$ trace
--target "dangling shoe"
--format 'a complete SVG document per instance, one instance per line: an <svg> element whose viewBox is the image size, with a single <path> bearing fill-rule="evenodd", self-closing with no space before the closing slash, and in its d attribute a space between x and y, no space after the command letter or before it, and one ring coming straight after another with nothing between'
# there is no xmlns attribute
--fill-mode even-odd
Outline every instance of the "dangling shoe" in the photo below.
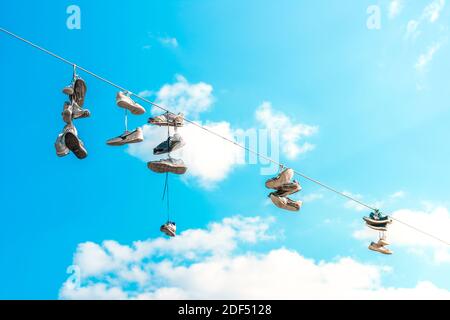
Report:
<svg viewBox="0 0 450 320"><path fill-rule="evenodd" d="M63 120L66 124L70 124L72 123L73 105L72 103L66 101L64 104L63 109L62 116Z"/></svg>
<svg viewBox="0 0 450 320"><path fill-rule="evenodd" d="M144 107L134 101L128 96L123 92L118 92L116 98L116 102L119 107L127 109L133 114L136 115L140 115L145 113L146 111Z"/></svg>
<svg viewBox="0 0 450 320"><path fill-rule="evenodd" d="M366 221L366 226L374 230L381 231L387 231L387 223L381 224L370 224L367 222Z"/></svg>
<svg viewBox="0 0 450 320"><path fill-rule="evenodd" d="M373 251L379 252L383 254L390 255L393 253L392 251L377 243L373 242L372 241L368 248L369 249Z"/></svg>
<svg viewBox="0 0 450 320"><path fill-rule="evenodd" d="M277 196L276 193L270 193L269 197L275 205L279 208L284 209L290 211L299 211L302 205L302 201L294 201L290 198Z"/></svg>
<svg viewBox="0 0 450 320"><path fill-rule="evenodd" d="M66 156L67 155L71 152L70 151L67 147L64 140L64 134L62 133L60 134L59 134L54 145L55 145L56 152L57 156L62 157Z"/></svg>
<svg viewBox="0 0 450 320"><path fill-rule="evenodd" d="M63 88L62 92L67 95L70 96L72 96L74 93L73 82L71 82L70 85L67 86Z"/></svg>
<svg viewBox="0 0 450 320"><path fill-rule="evenodd" d="M277 190L275 193L275 195L281 197L285 197L296 193L302 190L302 188L298 182L294 180L295 181L284 184L279 188Z"/></svg>
<svg viewBox="0 0 450 320"><path fill-rule="evenodd" d="M121 146L126 144L139 143L143 141L144 141L143 132L141 128L138 128L132 132L126 131L121 135L115 138L109 139L106 143L111 146Z"/></svg>
<svg viewBox="0 0 450 320"><path fill-rule="evenodd" d="M387 246L391 244L387 241L385 240L387 239L379 239L379 240L377 244L381 246Z"/></svg>
<svg viewBox="0 0 450 320"><path fill-rule="evenodd" d="M176 115L171 113L166 113L161 115L149 118L148 123L159 126L166 126L179 127L183 126L184 118L184 114L180 113Z"/></svg>
<svg viewBox="0 0 450 320"><path fill-rule="evenodd" d="M74 102L73 105L72 113L72 117L73 119L86 118L90 117L90 112L88 109L84 109Z"/></svg>
<svg viewBox="0 0 450 320"><path fill-rule="evenodd" d="M73 95L71 95L72 101L73 101L81 108L83 107L87 90L87 86L85 82L81 77L77 77L74 83L73 89L74 91Z"/></svg>
<svg viewBox="0 0 450 320"><path fill-rule="evenodd" d="M78 159L83 159L87 157L87 152L81 139L79 139L76 128L72 125L68 124L64 129L64 141L68 149L73 152Z"/></svg>
<svg viewBox="0 0 450 320"><path fill-rule="evenodd" d="M289 183L292 179L294 175L294 171L291 169L286 169L280 173L277 177L267 180L265 184L266 188L273 189L278 189L283 185Z"/></svg>
<svg viewBox="0 0 450 320"><path fill-rule="evenodd" d="M161 143L155 148L154 147L153 153L154 155L158 155L166 153L170 153L179 149L185 146L185 142L179 134L176 134L171 137L170 137L165 141Z"/></svg>
<svg viewBox="0 0 450 320"><path fill-rule="evenodd" d="M363 217L363 219L366 223L371 225L388 224L392 223L392 219L388 216L384 216L378 211L380 210L375 210L375 211L370 213L369 217Z"/></svg>
<svg viewBox="0 0 450 320"><path fill-rule="evenodd" d="M147 163L148 168L153 171L157 173L167 173L167 172L181 175L186 173L187 169L186 165L184 163L181 159L177 159L169 158L168 159L164 159L156 161L152 161Z"/></svg>
<svg viewBox="0 0 450 320"><path fill-rule="evenodd" d="M175 237L176 235L176 225L174 222L170 222L170 221L160 227L160 231L167 235L167 236L171 237Z"/></svg>

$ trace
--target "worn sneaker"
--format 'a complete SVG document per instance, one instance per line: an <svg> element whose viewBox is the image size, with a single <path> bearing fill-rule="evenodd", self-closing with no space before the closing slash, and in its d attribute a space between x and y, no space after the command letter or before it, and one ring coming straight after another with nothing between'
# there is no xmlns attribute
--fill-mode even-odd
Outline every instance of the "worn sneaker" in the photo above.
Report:
<svg viewBox="0 0 450 320"><path fill-rule="evenodd" d="M87 91L87 86L85 82L81 77L77 77L77 78L74 83L73 89L74 91L73 95L71 95L71 100L75 102L80 108L82 108L84 104L85 98Z"/></svg>
<svg viewBox="0 0 450 320"><path fill-rule="evenodd" d="M270 189L278 189L283 185L290 183L294 175L294 171L291 169L286 169L280 173L277 177L273 178L270 179L266 181L265 186Z"/></svg>
<svg viewBox="0 0 450 320"><path fill-rule="evenodd" d="M290 199L291 198L277 196L276 193L271 193L269 196L273 203L279 208L284 209L290 211L299 211L302 205L302 201L294 201Z"/></svg>
<svg viewBox="0 0 450 320"><path fill-rule="evenodd" d="M73 83L69 83L71 84L63 88L62 92L67 95L70 96L72 96L74 94Z"/></svg>
<svg viewBox="0 0 450 320"><path fill-rule="evenodd" d="M383 246L387 246L391 244L387 241L385 240L387 239L379 239L378 244L378 245Z"/></svg>
<svg viewBox="0 0 450 320"><path fill-rule="evenodd" d="M174 222L170 222L170 221L160 227L160 231L164 233L168 236L171 237L175 237L176 235L176 225Z"/></svg>
<svg viewBox="0 0 450 320"><path fill-rule="evenodd" d="M155 148L154 147L153 153L154 155L158 155L166 153L170 153L177 150L181 148L185 145L185 143L181 136L178 134L176 134L171 137L170 137L165 141L161 143Z"/></svg>
<svg viewBox="0 0 450 320"><path fill-rule="evenodd" d="M143 132L141 128L138 128L132 132L126 131L121 135L115 138L109 139L106 143L111 146L121 146L127 144L138 143L144 141Z"/></svg>
<svg viewBox="0 0 450 320"><path fill-rule="evenodd" d="M54 145L55 145L56 152L57 156L62 157L66 156L67 155L71 152L70 151L67 147L64 140L64 134L62 133L60 134L59 134Z"/></svg>
<svg viewBox="0 0 450 320"><path fill-rule="evenodd" d="M377 243L371 242L371 243L368 248L373 251L379 252L383 254L389 255L393 253L392 251Z"/></svg>
<svg viewBox="0 0 450 320"><path fill-rule="evenodd" d="M296 181L292 182L290 182L283 185L274 193L275 195L281 197L285 197L296 193L302 190L302 188L298 182Z"/></svg>
<svg viewBox="0 0 450 320"><path fill-rule="evenodd" d="M72 119L73 107L72 103L66 101L64 104L63 108L62 117L64 122L68 124L70 124L72 123Z"/></svg>
<svg viewBox="0 0 450 320"><path fill-rule="evenodd" d="M123 92L118 92L116 98L116 102L119 107L127 109L133 114L138 115L144 114L146 111L144 107L134 101L128 96Z"/></svg>
<svg viewBox="0 0 450 320"><path fill-rule="evenodd" d="M373 225L386 224L390 224L392 223L392 219L388 216L382 216L379 212L377 213L373 213L373 212L368 216L370 217L363 217L363 220L367 223Z"/></svg>
<svg viewBox="0 0 450 320"><path fill-rule="evenodd" d="M166 126L179 127L183 126L184 118L184 114L180 113L176 115L171 113L166 113L161 115L149 118L148 123L155 125L162 126Z"/></svg>
<svg viewBox="0 0 450 320"><path fill-rule="evenodd" d="M169 159L165 159L157 161L152 161L147 163L148 168L153 171L157 173L168 173L166 172L177 174L185 174L187 170L187 168L183 161L180 159L167 158Z"/></svg>
<svg viewBox="0 0 450 320"><path fill-rule="evenodd" d="M79 139L76 128L72 125L68 124L64 129L64 141L68 149L73 152L78 159L83 159L87 157L87 152L81 139Z"/></svg>
<svg viewBox="0 0 450 320"><path fill-rule="evenodd" d="M73 119L86 118L90 117L91 114L89 110L81 108L79 105L74 102L73 105L72 113L72 117Z"/></svg>
<svg viewBox="0 0 450 320"><path fill-rule="evenodd" d="M379 231L387 231L387 223L381 224L370 224L366 222L366 226L367 226L372 229Z"/></svg>

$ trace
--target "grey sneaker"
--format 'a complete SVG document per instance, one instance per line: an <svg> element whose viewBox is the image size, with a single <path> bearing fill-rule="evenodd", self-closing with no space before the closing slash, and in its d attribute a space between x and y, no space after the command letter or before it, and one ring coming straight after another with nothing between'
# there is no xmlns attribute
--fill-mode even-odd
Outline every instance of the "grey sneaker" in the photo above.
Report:
<svg viewBox="0 0 450 320"><path fill-rule="evenodd" d="M157 173L168 173L166 172L177 174L185 174L187 170L187 168L183 161L180 159L167 158L169 159L165 159L157 161L152 161L147 163L148 168L153 171Z"/></svg>
<svg viewBox="0 0 450 320"><path fill-rule="evenodd" d="M390 255L393 253L392 251L377 243L371 242L371 243L368 248L373 251L379 252L383 254Z"/></svg>
<svg viewBox="0 0 450 320"><path fill-rule="evenodd" d="M71 96L71 101L73 101L81 108L83 107L87 90L87 86L85 82L81 77L77 77L74 83L73 88L74 92Z"/></svg>
<svg viewBox="0 0 450 320"><path fill-rule="evenodd" d="M87 157L87 152L81 139L79 139L78 134L76 129L72 124L68 124L64 129L64 141L68 149L73 152L78 159L83 159Z"/></svg>
<svg viewBox="0 0 450 320"><path fill-rule="evenodd" d="M277 196L276 193L270 193L269 197L275 205L279 208L284 209L290 211L299 211L302 205L302 201L294 201L290 198Z"/></svg>
<svg viewBox="0 0 450 320"><path fill-rule="evenodd" d="M134 101L128 96L123 92L118 92L116 96L116 102L119 107L127 109L133 114L136 115L140 115L145 113L146 111L144 107Z"/></svg>
<svg viewBox="0 0 450 320"><path fill-rule="evenodd" d="M54 145L55 145L56 152L57 156L62 157L66 156L67 155L71 152L70 151L67 147L64 140L64 134L62 133L60 134L59 134Z"/></svg>
<svg viewBox="0 0 450 320"><path fill-rule="evenodd" d="M62 117L64 122L68 124L70 124L72 123L72 119L73 107L72 103L66 101L64 104L63 108Z"/></svg>
<svg viewBox="0 0 450 320"><path fill-rule="evenodd" d="M158 155L175 151L185 146L185 142L179 134L175 134L171 137L170 137L165 141L159 144L153 151L154 155Z"/></svg>
<svg viewBox="0 0 450 320"><path fill-rule="evenodd" d="M161 115L149 118L148 123L155 125L162 126L166 126L179 127L183 126L184 120L184 114L180 113L176 115L171 113L166 113Z"/></svg>
<svg viewBox="0 0 450 320"><path fill-rule="evenodd" d="M80 108L76 102L72 102L72 103L66 101L64 104L62 115L63 121L67 123L67 124L71 124L73 119L85 118L90 117L90 111L86 109Z"/></svg>
<svg viewBox="0 0 450 320"><path fill-rule="evenodd" d="M298 182L296 181L292 182L290 182L283 185L274 193L277 196L281 197L285 197L296 193L302 190L302 188Z"/></svg>
<svg viewBox="0 0 450 320"><path fill-rule="evenodd" d="M143 132L141 128L138 128L132 132L126 131L121 135L115 138L109 139L107 142L108 145L113 146L121 146L127 144L138 143L144 141Z"/></svg>
<svg viewBox="0 0 450 320"><path fill-rule="evenodd" d="M164 233L168 236L171 237L175 237L176 235L176 225L174 222L170 222L170 221L160 227L160 231Z"/></svg>
<svg viewBox="0 0 450 320"><path fill-rule="evenodd" d="M280 173L277 177L273 178L270 179L266 181L265 186L270 189L278 189L283 185L289 183L292 179L294 175L294 171L291 169L286 169Z"/></svg>

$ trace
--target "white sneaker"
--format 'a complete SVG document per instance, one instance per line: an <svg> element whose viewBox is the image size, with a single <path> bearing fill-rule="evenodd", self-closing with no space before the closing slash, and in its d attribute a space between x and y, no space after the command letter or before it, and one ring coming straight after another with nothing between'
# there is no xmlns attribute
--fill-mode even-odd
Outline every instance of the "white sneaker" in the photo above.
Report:
<svg viewBox="0 0 450 320"><path fill-rule="evenodd" d="M170 221L160 227L160 231L164 233L168 236L171 237L175 237L176 235L176 225L174 222L170 222Z"/></svg>
<svg viewBox="0 0 450 320"><path fill-rule="evenodd" d="M148 123L159 126L166 126L179 127L183 126L184 120L184 114L180 113L176 115L171 113L165 113L163 114L158 116L152 117L148 119Z"/></svg>
<svg viewBox="0 0 450 320"><path fill-rule="evenodd" d="M166 153L170 153L179 149L185 146L185 142L179 134L174 134L174 135L170 137L165 141L164 141L154 148L153 153L154 155L158 155Z"/></svg>
<svg viewBox="0 0 450 320"><path fill-rule="evenodd" d="M123 92L118 92L116 98L116 102L119 107L127 109L133 114L136 115L140 115L145 113L146 111L144 107L134 101L128 96Z"/></svg>
<svg viewBox="0 0 450 320"><path fill-rule="evenodd" d="M64 134L62 133L60 133L57 138L55 143L55 147L57 156L62 157L63 157L69 154L70 152L70 151L65 144L64 139Z"/></svg>
<svg viewBox="0 0 450 320"><path fill-rule="evenodd" d="M107 140L107 144L111 146L121 146L126 144L139 143L143 141L144 141L143 132L141 128L137 128L137 129L131 132L127 131L123 133L123 134L117 137Z"/></svg>
<svg viewBox="0 0 450 320"><path fill-rule="evenodd" d="M290 198L277 196L276 193L270 193L270 198L274 204L276 206L279 208L290 211L299 211L302 205L302 201L294 201Z"/></svg>
<svg viewBox="0 0 450 320"><path fill-rule="evenodd" d="M379 252L383 254L389 255L393 253L392 251L377 243L371 242L371 243L368 248L373 251Z"/></svg>
<svg viewBox="0 0 450 320"><path fill-rule="evenodd" d="M278 189L283 185L289 183L292 179L294 175L294 171L291 169L286 169L280 173L277 177L273 178L270 179L266 181L265 186L270 189Z"/></svg>
<svg viewBox="0 0 450 320"><path fill-rule="evenodd" d="M298 182L296 181L292 182L291 182L284 184L280 187L278 189L275 193L275 195L282 197L285 197L296 193L302 190L302 188Z"/></svg>
<svg viewBox="0 0 450 320"><path fill-rule="evenodd" d="M157 173L168 173L166 172L182 175L180 174L185 174L187 170L187 167L181 159L177 159L169 158L168 159L164 159L156 161L152 161L147 163L148 168L153 171Z"/></svg>

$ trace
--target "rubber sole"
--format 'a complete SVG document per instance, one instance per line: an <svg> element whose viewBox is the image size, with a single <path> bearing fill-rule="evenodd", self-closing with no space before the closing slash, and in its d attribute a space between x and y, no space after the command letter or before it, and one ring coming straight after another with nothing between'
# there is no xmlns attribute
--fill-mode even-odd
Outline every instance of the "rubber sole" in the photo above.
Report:
<svg viewBox="0 0 450 320"><path fill-rule="evenodd" d="M85 149L81 144L79 139L73 134L69 132L65 134L65 143L68 149L73 152L78 159L83 159L87 157L87 153Z"/></svg>
<svg viewBox="0 0 450 320"><path fill-rule="evenodd" d="M132 114L137 115L141 115L145 113L145 109L137 107L128 103L124 101L120 101L116 103L118 104L117 105L122 108L129 110Z"/></svg>
<svg viewBox="0 0 450 320"><path fill-rule="evenodd" d="M155 162L149 162L147 165L149 169L157 173L167 173L167 172L180 175L185 174L187 170L187 167L176 167L168 165L163 163Z"/></svg>

